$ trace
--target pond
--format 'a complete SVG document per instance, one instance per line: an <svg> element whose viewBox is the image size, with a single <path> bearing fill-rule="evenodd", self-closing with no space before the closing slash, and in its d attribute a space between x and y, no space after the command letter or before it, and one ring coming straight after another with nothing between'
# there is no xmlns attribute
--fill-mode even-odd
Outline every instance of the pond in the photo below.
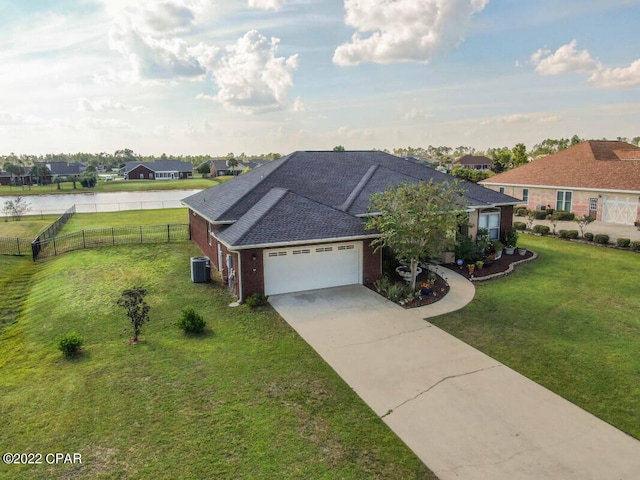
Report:
<svg viewBox="0 0 640 480"><path fill-rule="evenodd" d="M52 194L27 196L23 197L30 206L28 214L34 215L62 213L75 204L77 213L113 212L111 211L150 209L175 208L183 207L180 200L202 190L167 190L163 191L117 192L84 193L76 194ZM0 210L4 205L7 200L14 201L18 196L0 196Z"/></svg>

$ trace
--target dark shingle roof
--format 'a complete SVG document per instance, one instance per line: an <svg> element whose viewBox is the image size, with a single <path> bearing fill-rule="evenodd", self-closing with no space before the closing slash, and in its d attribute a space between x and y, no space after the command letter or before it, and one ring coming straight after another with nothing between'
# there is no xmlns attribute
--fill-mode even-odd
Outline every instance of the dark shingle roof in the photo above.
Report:
<svg viewBox="0 0 640 480"><path fill-rule="evenodd" d="M311 151L293 153L210 189L203 191L184 199L183 203L213 223L234 225L222 228L218 236L229 245L240 246L352 237L372 234L364 229L363 220L356 216L367 214L371 195L406 181L413 182L433 180L439 182L456 180L454 178L415 162L378 151L320 152ZM500 204L518 204L519 200L469 182L463 184L471 207L481 207Z"/></svg>
<svg viewBox="0 0 640 480"><path fill-rule="evenodd" d="M474 165L492 165L493 161L489 158L485 156L466 155L459 158L453 162L454 164L471 166L470 165L476 166Z"/></svg>

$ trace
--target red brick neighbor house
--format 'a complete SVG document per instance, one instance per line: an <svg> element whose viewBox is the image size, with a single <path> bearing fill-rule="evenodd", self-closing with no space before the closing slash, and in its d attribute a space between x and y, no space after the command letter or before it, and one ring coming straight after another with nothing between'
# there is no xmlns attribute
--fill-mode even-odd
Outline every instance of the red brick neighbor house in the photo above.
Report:
<svg viewBox="0 0 640 480"><path fill-rule="evenodd" d="M123 170L123 177L127 180L168 180L193 178L193 167L190 163L174 160L158 160L153 162L127 162Z"/></svg>
<svg viewBox="0 0 640 480"><path fill-rule="evenodd" d="M633 224L640 216L640 147L622 141L585 141L559 152L539 159L509 171L502 173L480 182L484 186L521 199L521 203L532 210L543 206L570 211L579 216L589 215L600 221L624 224Z"/></svg>
<svg viewBox="0 0 640 480"><path fill-rule="evenodd" d="M467 169L480 170L491 170L493 166L493 162L489 157L483 156L466 155L456 160L452 163L452 167L459 167Z"/></svg>
<svg viewBox="0 0 640 480"><path fill-rule="evenodd" d="M453 181L454 178L411 160L404 159L379 151L301 151L273 161L226 182L183 199L189 213L192 239L231 286L241 302L253 293L275 294L354 284L372 283L382 276L382 252L374 252L370 244L377 235L375 231L366 230L364 223L372 194L402 183L433 180L437 182ZM466 181L463 185L469 206L470 234L474 235L478 226L485 226L495 238L512 225L513 207L519 200Z"/></svg>

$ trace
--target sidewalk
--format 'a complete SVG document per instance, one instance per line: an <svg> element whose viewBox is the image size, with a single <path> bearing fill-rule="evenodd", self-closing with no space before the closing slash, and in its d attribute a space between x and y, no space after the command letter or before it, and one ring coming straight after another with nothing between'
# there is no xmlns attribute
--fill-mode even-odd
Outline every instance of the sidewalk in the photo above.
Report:
<svg viewBox="0 0 640 480"><path fill-rule="evenodd" d="M615 243L617 238L628 238L632 241L640 241L640 232L634 225L626 225L595 221L586 227L585 232L589 232L595 234L606 234L610 236L610 243ZM574 221L561 221L557 223L556 232L560 230L579 230L578 224ZM534 220L533 225L547 225L553 232L553 227L548 220ZM526 223L526 217L514 216L513 221L522 222Z"/></svg>

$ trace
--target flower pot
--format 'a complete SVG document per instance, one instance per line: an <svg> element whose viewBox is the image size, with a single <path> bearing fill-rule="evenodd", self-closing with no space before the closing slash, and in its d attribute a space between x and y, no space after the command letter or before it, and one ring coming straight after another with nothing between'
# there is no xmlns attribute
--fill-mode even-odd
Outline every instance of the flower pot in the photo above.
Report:
<svg viewBox="0 0 640 480"><path fill-rule="evenodd" d="M496 252L495 256L495 260L499 260L502 256L503 252L503 250L500 250Z"/></svg>
<svg viewBox="0 0 640 480"><path fill-rule="evenodd" d="M422 289L421 290L421 294L424 295L430 295L432 291L430 290L432 289L428 289L424 288Z"/></svg>
<svg viewBox="0 0 640 480"><path fill-rule="evenodd" d="M513 255L515 250L515 248L509 247L505 247L504 253L508 255Z"/></svg>
<svg viewBox="0 0 640 480"><path fill-rule="evenodd" d="M520 256L525 256L527 251L525 248L518 248L518 252Z"/></svg>

